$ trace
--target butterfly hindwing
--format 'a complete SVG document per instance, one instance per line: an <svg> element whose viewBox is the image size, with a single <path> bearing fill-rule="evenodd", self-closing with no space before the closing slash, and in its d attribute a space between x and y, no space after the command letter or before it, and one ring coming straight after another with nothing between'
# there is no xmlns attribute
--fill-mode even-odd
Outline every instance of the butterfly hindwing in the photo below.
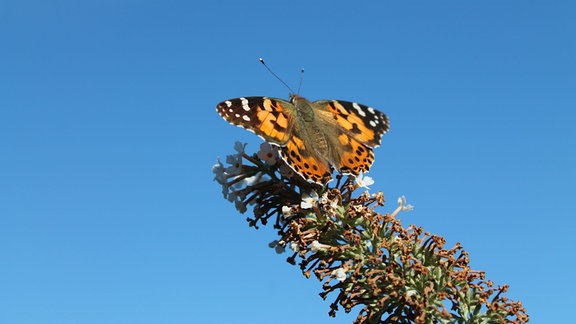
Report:
<svg viewBox="0 0 576 324"><path fill-rule="evenodd" d="M323 157L319 156L317 152L300 135L297 128L296 129L291 138L286 145L287 146L282 147L280 152L283 159L295 172L301 175L306 179L318 183L322 183L331 178L332 169L330 165Z"/></svg>
<svg viewBox="0 0 576 324"><path fill-rule="evenodd" d="M341 145L346 149L341 150L340 159L337 165L338 170L342 173L357 175L361 172L368 172L374 160L373 149L361 143L354 138L346 135L341 135L339 138Z"/></svg>

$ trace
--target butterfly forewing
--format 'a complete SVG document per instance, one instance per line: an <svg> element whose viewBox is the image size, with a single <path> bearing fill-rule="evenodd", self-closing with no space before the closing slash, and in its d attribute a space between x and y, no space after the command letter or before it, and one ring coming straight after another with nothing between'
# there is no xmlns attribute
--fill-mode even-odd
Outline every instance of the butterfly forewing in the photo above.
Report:
<svg viewBox="0 0 576 324"><path fill-rule="evenodd" d="M290 102L281 99L262 97L244 97L227 100L222 102L217 105L217 111L224 119L233 124L242 127L255 133L267 141L279 145L285 145L290 137L294 121L293 106Z"/></svg>
<svg viewBox="0 0 576 324"><path fill-rule="evenodd" d="M337 100L320 100L313 102L318 117L327 120L333 120L333 124L342 129L344 133L355 139L360 143L373 148L378 147L381 141L383 134L387 132L389 128L389 122L387 116L383 113L371 107L353 102Z"/></svg>

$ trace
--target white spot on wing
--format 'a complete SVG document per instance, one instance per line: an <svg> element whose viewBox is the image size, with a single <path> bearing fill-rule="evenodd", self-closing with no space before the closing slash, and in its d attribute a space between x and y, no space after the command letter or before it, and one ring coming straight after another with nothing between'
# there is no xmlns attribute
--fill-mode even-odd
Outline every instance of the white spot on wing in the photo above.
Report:
<svg viewBox="0 0 576 324"><path fill-rule="evenodd" d="M360 116L365 117L366 115L365 111L359 106L359 104L354 102L352 105L354 109L355 108L357 112Z"/></svg>
<svg viewBox="0 0 576 324"><path fill-rule="evenodd" d="M248 104L249 103L247 99L245 98L240 98L242 106L245 111L250 111L251 109Z"/></svg>
<svg viewBox="0 0 576 324"><path fill-rule="evenodd" d="M373 120L372 119L369 123L372 127L376 127L377 123Z"/></svg>
<svg viewBox="0 0 576 324"><path fill-rule="evenodd" d="M372 114L375 114L375 110L371 107L368 107L368 111Z"/></svg>
<svg viewBox="0 0 576 324"><path fill-rule="evenodd" d="M225 104L229 109L232 105L232 102L228 100L226 102L225 100Z"/></svg>
<svg viewBox="0 0 576 324"><path fill-rule="evenodd" d="M248 122L250 121L250 117L246 115L244 115L243 114L242 119Z"/></svg>

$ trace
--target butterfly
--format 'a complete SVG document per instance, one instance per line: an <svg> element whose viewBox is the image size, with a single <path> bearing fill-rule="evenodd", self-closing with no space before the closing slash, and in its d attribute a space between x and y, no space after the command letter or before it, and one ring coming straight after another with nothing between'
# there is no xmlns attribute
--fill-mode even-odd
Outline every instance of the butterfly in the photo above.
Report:
<svg viewBox="0 0 576 324"><path fill-rule="evenodd" d="M367 172L374 161L373 148L378 147L382 137L389 129L389 120L385 114L373 108L353 102L334 100L320 100L312 102L298 95L290 94L290 101L276 98L262 97L245 97L226 100L217 105L216 110L225 120L234 125L242 127L257 134L266 141L279 147L280 156L294 171L310 182L323 184L331 179L333 168L343 174L357 175L361 172Z"/></svg>

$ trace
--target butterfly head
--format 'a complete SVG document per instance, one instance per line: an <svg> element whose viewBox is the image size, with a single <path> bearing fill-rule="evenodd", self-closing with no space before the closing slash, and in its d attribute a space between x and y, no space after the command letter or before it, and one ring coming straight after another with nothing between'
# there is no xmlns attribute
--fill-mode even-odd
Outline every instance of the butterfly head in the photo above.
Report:
<svg viewBox="0 0 576 324"><path fill-rule="evenodd" d="M291 93L289 94L290 102L296 106L298 102L307 101L309 101L298 94Z"/></svg>

